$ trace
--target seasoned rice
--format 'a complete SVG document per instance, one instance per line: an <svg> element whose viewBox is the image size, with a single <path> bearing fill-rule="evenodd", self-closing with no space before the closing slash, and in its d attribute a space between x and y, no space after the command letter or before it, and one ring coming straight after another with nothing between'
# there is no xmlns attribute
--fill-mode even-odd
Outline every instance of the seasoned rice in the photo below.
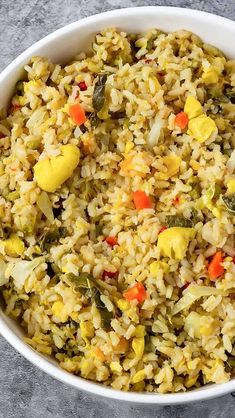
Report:
<svg viewBox="0 0 235 418"><path fill-rule="evenodd" d="M0 234L0 284L7 315L19 322L25 331L25 341L41 353L56 358L61 367L74 374L124 391L177 392L200 387L210 382L223 383L233 377L235 369L235 252L234 231L235 209L235 61L229 60L216 48L206 44L195 35L184 30L167 34L155 29L139 35L129 34L110 28L97 34L89 52L81 53L65 66L51 63L47 58L33 57L25 69L25 77L17 83L8 111L2 110L0 120ZM217 256L221 258L217 266L218 274L212 270ZM78 105L79 115L71 114L73 105ZM61 167L52 171L52 164L59 162ZM133 298L133 289L140 293Z"/></svg>

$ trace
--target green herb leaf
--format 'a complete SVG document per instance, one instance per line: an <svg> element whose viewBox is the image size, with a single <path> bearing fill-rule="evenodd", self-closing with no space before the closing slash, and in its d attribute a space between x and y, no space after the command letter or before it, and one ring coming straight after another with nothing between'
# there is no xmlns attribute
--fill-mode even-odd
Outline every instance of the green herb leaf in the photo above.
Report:
<svg viewBox="0 0 235 418"><path fill-rule="evenodd" d="M16 88L16 92L18 95L22 95L24 92L24 82L21 80L19 80L16 84L15 90Z"/></svg>
<svg viewBox="0 0 235 418"><path fill-rule="evenodd" d="M110 112L111 119L117 120L118 119L122 119L126 117L126 112L124 111L118 111L116 112Z"/></svg>
<svg viewBox="0 0 235 418"><path fill-rule="evenodd" d="M230 100L232 104L235 104L235 91L231 90L226 90L225 94L228 99Z"/></svg>
<svg viewBox="0 0 235 418"><path fill-rule="evenodd" d="M58 229L60 237L63 238L65 238L67 236L68 232L67 228L65 227L59 227Z"/></svg>
<svg viewBox="0 0 235 418"><path fill-rule="evenodd" d="M98 237L98 236L102 235L103 231L103 229L102 225L98 224L96 226L95 224L95 229L96 237Z"/></svg>
<svg viewBox="0 0 235 418"><path fill-rule="evenodd" d="M149 52L153 47L154 43L154 39L150 38L147 42L146 48Z"/></svg>
<svg viewBox="0 0 235 418"><path fill-rule="evenodd" d="M93 103L93 107L96 111L100 111L102 108L105 102L105 86L107 79L107 74L100 74L94 88L93 98L92 103Z"/></svg>
<svg viewBox="0 0 235 418"><path fill-rule="evenodd" d="M153 49L154 47L154 42L159 36L159 35L164 32L162 32L158 30L157 31L153 31L155 32L147 42L146 49L149 51Z"/></svg>
<svg viewBox="0 0 235 418"><path fill-rule="evenodd" d="M90 122L92 127L94 127L94 128L98 126L99 120L99 119L96 113L94 112L92 112L89 117Z"/></svg>
<svg viewBox="0 0 235 418"><path fill-rule="evenodd" d="M48 231L45 234L42 238L40 243L40 247L42 250L43 251L47 250L48 251L52 245L58 242L60 238L63 238L67 236L67 228L63 227L60 227L60 228Z"/></svg>
<svg viewBox="0 0 235 418"><path fill-rule="evenodd" d="M222 189L220 185L219 184L215 184L215 189L213 198L216 199L218 199L222 192Z"/></svg>
<svg viewBox="0 0 235 418"><path fill-rule="evenodd" d="M67 278L76 285L76 287L82 295L83 295L88 299L90 299L95 302L95 304L97 308L100 312L102 319L102 323L105 329L106 328L110 325L111 318L112 319L113 318L113 314L107 310L106 306L104 304L101 299L101 294L100 290L95 282L94 278L89 274L87 273L80 273L78 277L75 275L71 273L67 275Z"/></svg>
<svg viewBox="0 0 235 418"><path fill-rule="evenodd" d="M182 227L191 228L193 225L193 223L191 219L188 219L186 218L182 215L168 215L166 218L165 222L168 227Z"/></svg>
<svg viewBox="0 0 235 418"><path fill-rule="evenodd" d="M192 223L192 227L193 226L200 221L199 217L198 216L198 211L194 208L192 208L191 211L191 215L190 219Z"/></svg>
<svg viewBox="0 0 235 418"><path fill-rule="evenodd" d="M234 357L230 357L227 362L228 362L229 366L233 368L234 366L235 368L235 358Z"/></svg>
<svg viewBox="0 0 235 418"><path fill-rule="evenodd" d="M72 281L75 284L81 294L88 298L94 298L97 291L97 289L95 284L91 275L86 273L82 273L77 276L71 273L70 272L67 276L71 282Z"/></svg>
<svg viewBox="0 0 235 418"><path fill-rule="evenodd" d="M235 193L225 196L223 196L223 200L225 205L230 212L235 213Z"/></svg>

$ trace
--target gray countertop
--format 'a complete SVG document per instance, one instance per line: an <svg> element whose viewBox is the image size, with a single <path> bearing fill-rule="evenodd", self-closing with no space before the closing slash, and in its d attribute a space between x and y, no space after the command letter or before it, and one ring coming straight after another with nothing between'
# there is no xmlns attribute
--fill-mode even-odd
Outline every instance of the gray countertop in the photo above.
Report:
<svg viewBox="0 0 235 418"><path fill-rule="evenodd" d="M235 399L230 394L219 399L183 406L137 406L92 396L65 385L53 379L32 365L14 350L4 339L0 336L0 418L68 418L72 417L83 418L147 418L151 417L158 418L230 418L235 417L234 407ZM0 0L0 71L25 49L44 36L68 23L75 21L83 17L100 12L123 7L151 5L163 5L193 8L210 12L235 19L235 0L89 0Z"/></svg>

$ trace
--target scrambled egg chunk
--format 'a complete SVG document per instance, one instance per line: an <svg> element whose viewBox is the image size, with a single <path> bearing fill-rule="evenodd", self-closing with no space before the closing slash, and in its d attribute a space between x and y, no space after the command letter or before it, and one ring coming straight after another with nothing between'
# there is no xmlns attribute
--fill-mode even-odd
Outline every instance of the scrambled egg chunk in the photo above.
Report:
<svg viewBox="0 0 235 418"><path fill-rule="evenodd" d="M152 162L152 158L148 153L144 152L136 152L132 151L125 155L125 159L124 160L120 162L121 174L128 177L132 177L139 176L143 178L145 178L148 173L150 173L150 166Z"/></svg>
<svg viewBox="0 0 235 418"><path fill-rule="evenodd" d="M192 96L188 96L185 103L184 110L184 111L187 115L189 119L193 119L194 118L201 115L203 113L203 109L200 102Z"/></svg>
<svg viewBox="0 0 235 418"><path fill-rule="evenodd" d="M125 311L129 309L130 308L130 304L129 301L128 301L124 299L120 299L117 301L117 305L118 307L121 311Z"/></svg>
<svg viewBox="0 0 235 418"><path fill-rule="evenodd" d="M142 337L144 337L146 335L146 331L145 326L141 325L137 325L135 331L134 335L139 338Z"/></svg>
<svg viewBox="0 0 235 418"><path fill-rule="evenodd" d="M51 309L53 315L59 319L60 321L64 323L65 322L68 320L68 315L65 309L63 302L59 301L55 302L54 302Z"/></svg>
<svg viewBox="0 0 235 418"><path fill-rule="evenodd" d="M235 178L230 178L227 183L227 188L229 193L235 193Z"/></svg>
<svg viewBox="0 0 235 418"><path fill-rule="evenodd" d="M166 169L164 172L156 172L154 177L160 180L167 180L173 176L177 174L180 168L181 163L181 159L179 156L172 154L171 154L162 158L162 161Z"/></svg>
<svg viewBox="0 0 235 418"><path fill-rule="evenodd" d="M9 256L15 257L22 256L24 252L25 246L23 241L19 238L17 234L11 234L9 238L4 242L4 246L6 254Z"/></svg>
<svg viewBox="0 0 235 418"><path fill-rule="evenodd" d="M219 79L219 75L221 74L224 69L224 58L220 57L216 57L212 62L212 63L207 62L209 61L205 61L202 65L203 69L202 78L205 84L214 84L218 83Z"/></svg>
<svg viewBox="0 0 235 418"><path fill-rule="evenodd" d="M214 84L218 82L219 78L218 73L215 67L211 66L208 68L204 69L204 70L202 74L202 78L205 84Z"/></svg>
<svg viewBox="0 0 235 418"><path fill-rule="evenodd" d="M167 273L169 271L169 267L168 264L162 261L155 261L150 264L150 272L151 276L155 277L160 270L161 270L165 273Z"/></svg>
<svg viewBox="0 0 235 418"><path fill-rule="evenodd" d="M81 321L80 324L80 328L82 340L83 339L88 345L89 341L88 339L93 337L94 335L94 328L92 323L88 321Z"/></svg>
<svg viewBox="0 0 235 418"><path fill-rule="evenodd" d="M141 359L144 353L145 343L144 337L134 337L132 341L132 347L134 351L135 355L137 359Z"/></svg>
<svg viewBox="0 0 235 418"><path fill-rule="evenodd" d="M125 146L125 154L128 154L134 147L134 143L131 141L127 141L126 145Z"/></svg>
<svg viewBox="0 0 235 418"><path fill-rule="evenodd" d="M117 361L112 361L110 364L110 368L113 373L117 373L118 374L122 372L122 368L121 364Z"/></svg>
<svg viewBox="0 0 235 418"><path fill-rule="evenodd" d="M49 192L55 192L57 188L61 186L72 174L74 170L77 166L79 162L80 158L80 151L74 144L68 144L61 147L61 155L55 157L43 159L37 162L34 168L35 177L39 187L43 190Z"/></svg>
<svg viewBox="0 0 235 418"><path fill-rule="evenodd" d="M213 334L214 328L214 322L213 318L210 318L204 315L205 316L198 314L199 313L193 311L186 317L185 322L184 328L187 333L191 336L193 336L197 338L199 338L203 336L208 336Z"/></svg>
<svg viewBox="0 0 235 418"><path fill-rule="evenodd" d="M167 173L168 177L174 176L174 175L178 173L180 166L181 162L181 158L178 156L171 154L173 155L170 155L166 156L163 158L164 164L167 168Z"/></svg>
<svg viewBox="0 0 235 418"><path fill-rule="evenodd" d="M195 234L195 230L193 228L177 227L173 227L165 230L160 234L158 240L157 247L160 251L161 255L176 259L181 260L185 257L186 253L190 240L194 238Z"/></svg>
<svg viewBox="0 0 235 418"><path fill-rule="evenodd" d="M132 378L132 383L138 383L144 380L146 375L146 374L144 369L143 369L141 370L140 370L134 374L134 376Z"/></svg>
<svg viewBox="0 0 235 418"><path fill-rule="evenodd" d="M214 120L209 117L205 115L201 115L189 121L187 133L195 139L202 143L209 139L211 135L218 131L215 123Z"/></svg>

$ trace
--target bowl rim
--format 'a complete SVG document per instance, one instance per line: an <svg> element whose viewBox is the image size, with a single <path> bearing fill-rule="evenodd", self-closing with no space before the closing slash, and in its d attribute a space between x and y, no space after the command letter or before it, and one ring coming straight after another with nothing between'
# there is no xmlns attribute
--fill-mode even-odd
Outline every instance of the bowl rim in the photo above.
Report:
<svg viewBox="0 0 235 418"><path fill-rule="evenodd" d="M205 400L220 396L235 391L235 378L223 384L210 384L202 389L197 389L192 391L166 394L153 393L125 392L104 386L103 384L96 383L72 374L55 365L48 359L37 352L28 345L9 327L4 319L4 315L0 313L0 334L24 357L40 369L52 377L81 390L91 393L91 394L113 399L141 404L161 404L163 405L187 403ZM0 84L7 78L9 73L17 69L26 60L33 55L34 51L60 36L70 32L76 28L82 29L83 27L92 22L101 22L104 17L121 17L129 11L137 16L141 16L146 9L150 11L157 11L161 14L169 14L169 16L181 16L183 12L185 17L195 17L206 22L212 22L225 25L235 29L235 22L227 18L210 13L194 9L166 6L143 6L139 7L134 7L122 8L96 14L81 19L64 26L37 41L18 56L0 73Z"/></svg>

